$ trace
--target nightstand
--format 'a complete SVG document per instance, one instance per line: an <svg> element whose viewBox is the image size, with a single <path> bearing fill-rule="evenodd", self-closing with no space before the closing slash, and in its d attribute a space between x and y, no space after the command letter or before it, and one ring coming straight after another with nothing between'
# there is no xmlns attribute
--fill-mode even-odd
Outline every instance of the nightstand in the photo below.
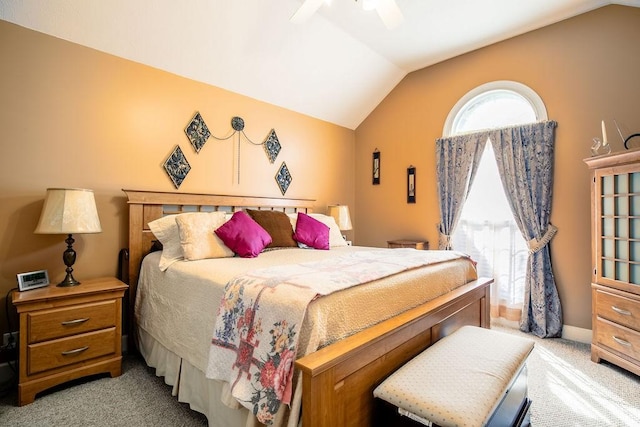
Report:
<svg viewBox="0 0 640 427"><path fill-rule="evenodd" d="M398 240L393 240L387 241L388 245L388 248L412 248L422 250L429 250L429 242L425 240L419 240L401 239Z"/></svg>
<svg viewBox="0 0 640 427"><path fill-rule="evenodd" d="M71 287L59 287L52 285L43 288L22 292L14 292L12 300L19 314L20 330L18 406L33 403L36 393L74 379L101 373L108 373L113 377L121 375L122 298L128 286L115 278L101 278L90 280L84 280L80 285Z"/></svg>

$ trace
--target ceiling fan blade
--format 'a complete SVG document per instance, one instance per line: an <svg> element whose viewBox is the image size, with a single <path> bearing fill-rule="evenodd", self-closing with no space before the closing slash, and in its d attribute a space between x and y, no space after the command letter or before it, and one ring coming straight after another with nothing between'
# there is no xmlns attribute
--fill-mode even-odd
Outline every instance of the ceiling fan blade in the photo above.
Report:
<svg viewBox="0 0 640 427"><path fill-rule="evenodd" d="M291 16L290 21L296 23L302 23L309 19L322 5L324 0L305 0L295 13Z"/></svg>
<svg viewBox="0 0 640 427"><path fill-rule="evenodd" d="M393 29L403 21L403 15L397 4L395 0L377 0L376 11L386 27L389 29Z"/></svg>

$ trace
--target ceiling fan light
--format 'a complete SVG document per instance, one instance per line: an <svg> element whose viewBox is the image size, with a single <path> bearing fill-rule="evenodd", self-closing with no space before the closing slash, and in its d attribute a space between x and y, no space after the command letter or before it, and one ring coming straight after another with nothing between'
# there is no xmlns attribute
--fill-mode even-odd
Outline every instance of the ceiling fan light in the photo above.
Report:
<svg viewBox="0 0 640 427"><path fill-rule="evenodd" d="M297 23L301 23L305 22L321 7L324 2L329 2L332 0L305 0L302 4L297 10L290 18L290 22Z"/></svg>
<svg viewBox="0 0 640 427"><path fill-rule="evenodd" d="M392 29L399 25L403 20L403 15L397 4L394 0L376 0L377 5L376 10L379 16L383 22L388 29Z"/></svg>
<svg viewBox="0 0 640 427"><path fill-rule="evenodd" d="M362 0L362 6L363 10L368 11L374 10L377 9L378 5L378 1L376 0Z"/></svg>

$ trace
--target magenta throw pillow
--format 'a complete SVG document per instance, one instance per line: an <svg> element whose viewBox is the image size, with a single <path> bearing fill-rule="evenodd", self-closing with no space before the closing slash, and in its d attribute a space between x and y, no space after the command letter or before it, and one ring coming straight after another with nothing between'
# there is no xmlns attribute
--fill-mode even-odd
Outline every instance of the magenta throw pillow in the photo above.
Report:
<svg viewBox="0 0 640 427"><path fill-rule="evenodd" d="M298 242L315 249L330 250L329 239L329 227L321 222L304 213L299 212L297 217L296 228L293 238Z"/></svg>
<svg viewBox="0 0 640 427"><path fill-rule="evenodd" d="M243 211L238 211L233 214L231 219L215 230L215 233L224 243L228 247L239 256L247 258L257 257L264 248L271 243L272 239L269 233Z"/></svg>

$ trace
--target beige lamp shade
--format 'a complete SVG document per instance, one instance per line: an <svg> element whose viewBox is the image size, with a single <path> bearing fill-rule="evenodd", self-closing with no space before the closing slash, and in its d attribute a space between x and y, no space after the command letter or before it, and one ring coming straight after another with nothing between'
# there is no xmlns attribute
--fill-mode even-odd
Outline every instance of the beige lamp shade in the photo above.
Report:
<svg viewBox="0 0 640 427"><path fill-rule="evenodd" d="M349 212L349 209L347 205L328 205L329 215L334 218L340 230L352 230L352 225Z"/></svg>
<svg viewBox="0 0 640 427"><path fill-rule="evenodd" d="M41 234L69 234L98 233L102 231L100 221L98 215L93 191L86 189L78 189L48 188L45 200L39 221L34 233Z"/></svg>

